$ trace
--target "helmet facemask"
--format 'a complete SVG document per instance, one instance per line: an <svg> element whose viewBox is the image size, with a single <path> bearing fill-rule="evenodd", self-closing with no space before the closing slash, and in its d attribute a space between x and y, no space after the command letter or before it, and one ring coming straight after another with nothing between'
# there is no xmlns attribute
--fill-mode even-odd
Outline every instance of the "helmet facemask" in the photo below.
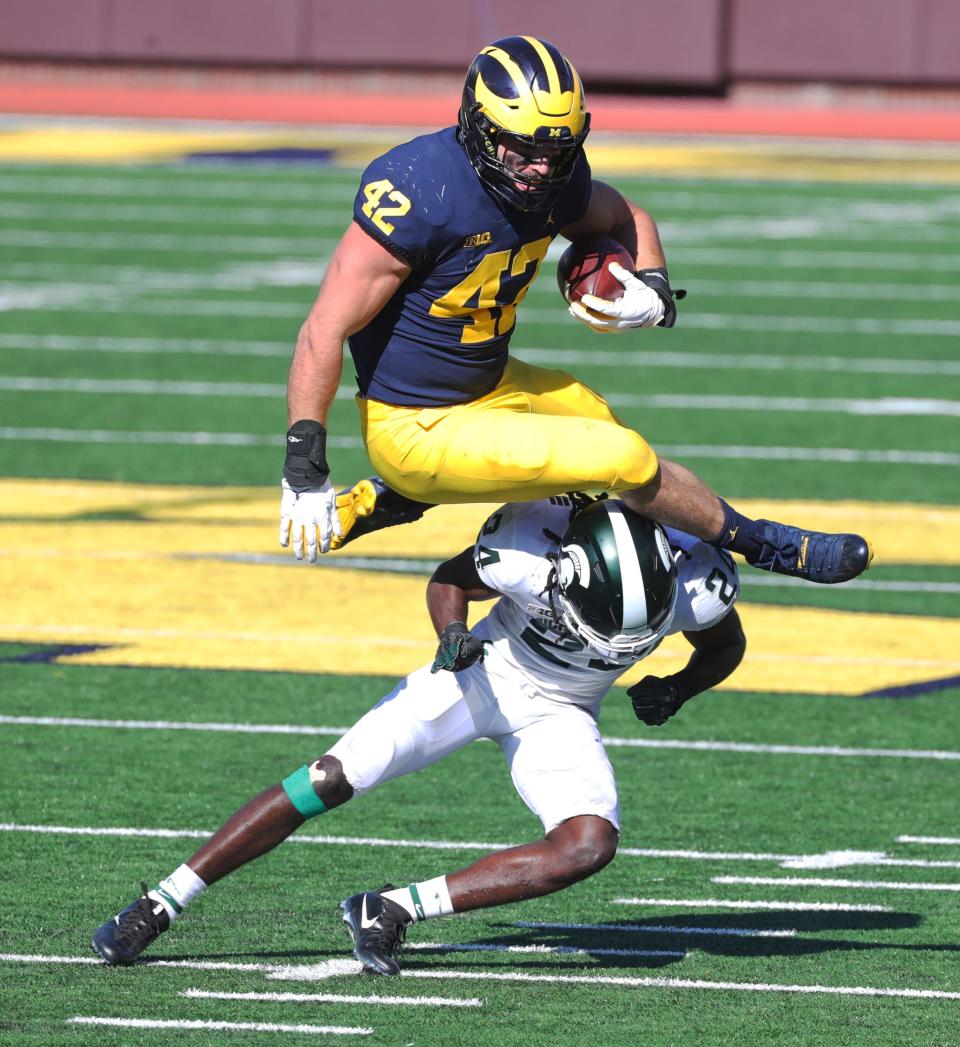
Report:
<svg viewBox="0 0 960 1047"><path fill-rule="evenodd" d="M602 657L621 660L628 657L638 659L658 645L673 623L677 596L676 567L663 530L613 499L593 503L574 517L561 542L550 598L555 617L566 630Z"/></svg>
<svg viewBox="0 0 960 1047"><path fill-rule="evenodd" d="M484 185L507 204L520 211L542 211L552 207L570 178L590 127L579 76L567 60L553 46L530 37L509 37L486 47L468 69L459 116L458 136L469 159ZM508 146L508 139L536 149L558 149L558 160L548 175L532 178L508 166L500 157L499 146Z"/></svg>

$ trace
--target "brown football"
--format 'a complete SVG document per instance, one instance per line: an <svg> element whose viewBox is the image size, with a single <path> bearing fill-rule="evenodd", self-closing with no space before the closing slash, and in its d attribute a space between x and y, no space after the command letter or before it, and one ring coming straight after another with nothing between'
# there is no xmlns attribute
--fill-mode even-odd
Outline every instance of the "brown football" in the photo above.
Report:
<svg viewBox="0 0 960 1047"><path fill-rule="evenodd" d="M620 281L610 274L608 266L611 261L617 261L631 273L635 270L635 262L629 251L620 243L611 237L599 236L575 241L568 246L559 260L557 268L557 281L561 294L568 303L578 301L586 293L607 300L615 300L621 297L624 289Z"/></svg>

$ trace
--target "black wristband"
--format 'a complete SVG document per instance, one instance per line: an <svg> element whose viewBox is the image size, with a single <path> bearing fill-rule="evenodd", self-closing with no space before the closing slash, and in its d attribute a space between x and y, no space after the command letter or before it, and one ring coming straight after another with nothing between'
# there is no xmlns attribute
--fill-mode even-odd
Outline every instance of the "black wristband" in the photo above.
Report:
<svg viewBox="0 0 960 1047"><path fill-rule="evenodd" d="M663 302L665 309L664 317L658 325L665 328L672 328L676 322L677 310L674 299L684 299L687 293L684 289L673 290L670 286L666 267L653 268L638 270L636 276L647 286L656 292Z"/></svg>
<svg viewBox="0 0 960 1047"><path fill-rule="evenodd" d="M292 489L301 489L322 486L329 476L329 469L326 458L326 429L321 423L314 420L301 420L294 423L287 432L286 441L286 456L282 475Z"/></svg>

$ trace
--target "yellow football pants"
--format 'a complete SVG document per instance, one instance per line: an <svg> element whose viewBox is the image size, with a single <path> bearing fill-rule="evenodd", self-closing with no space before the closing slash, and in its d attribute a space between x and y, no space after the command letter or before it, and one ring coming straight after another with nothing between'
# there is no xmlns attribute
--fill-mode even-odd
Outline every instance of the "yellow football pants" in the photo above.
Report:
<svg viewBox="0 0 960 1047"><path fill-rule="evenodd" d="M565 372L537 367L511 358L499 385L484 397L467 403L434 408L394 406L358 397L363 437L374 469L395 490L411 498L437 504L488 501L527 501L571 491L618 491L641 486L653 479L658 467L655 453L641 436L620 423L603 398Z"/></svg>

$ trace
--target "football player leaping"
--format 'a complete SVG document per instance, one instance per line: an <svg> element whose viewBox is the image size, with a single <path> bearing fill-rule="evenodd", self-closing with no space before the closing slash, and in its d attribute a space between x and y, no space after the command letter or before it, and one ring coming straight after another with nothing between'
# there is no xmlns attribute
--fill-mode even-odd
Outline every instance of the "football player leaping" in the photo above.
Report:
<svg viewBox="0 0 960 1047"><path fill-rule="evenodd" d="M433 503L531 501L570 490L615 491L635 511L742 555L755 566L824 583L843 582L863 572L870 560L869 545L858 535L821 533L740 515L689 470L657 456L641 435L620 423L601 396L563 372L536 367L508 356L516 313L555 237L613 236L633 254L635 272L616 269L625 291L614 303L592 298L570 309L595 332L616 332L652 326L673 327L677 313L656 225L647 212L592 175L583 148L590 124L580 78L570 62L551 44L533 37L511 36L484 47L468 69L457 126L419 137L380 156L365 170L354 206L354 219L334 252L315 303L299 333L289 373L287 453L282 482L280 541L308 559L370 530L416 518ZM326 420L342 374L344 341L349 342L359 386L358 404L365 447L382 481L364 481L336 499L326 457Z"/></svg>
<svg viewBox="0 0 960 1047"><path fill-rule="evenodd" d="M528 899L562 889L601 870L616 854L620 821L616 782L598 730L599 705L612 684L629 667L652 652L667 634L682 632L694 649L685 668L671 677L647 676L628 691L638 718L652 726L663 724L685 701L725 679L741 661L746 642L733 604L738 592L737 570L729 555L682 533L665 531L616 500L557 497L537 502L505 505L487 520L474 546L438 567L428 587L428 607L440 639L435 661L406 677L323 756L257 796L235 814L183 865L94 933L93 948L109 964L130 964L209 885L278 845L305 822L388 780L425 768L476 739L490 738L500 746L519 794L545 827L542 840L491 854L458 871L400 888L389 885L352 895L340 904L358 959L373 973L398 974L396 954L410 925L422 919ZM468 628L468 602L500 597L487 617Z"/></svg>

